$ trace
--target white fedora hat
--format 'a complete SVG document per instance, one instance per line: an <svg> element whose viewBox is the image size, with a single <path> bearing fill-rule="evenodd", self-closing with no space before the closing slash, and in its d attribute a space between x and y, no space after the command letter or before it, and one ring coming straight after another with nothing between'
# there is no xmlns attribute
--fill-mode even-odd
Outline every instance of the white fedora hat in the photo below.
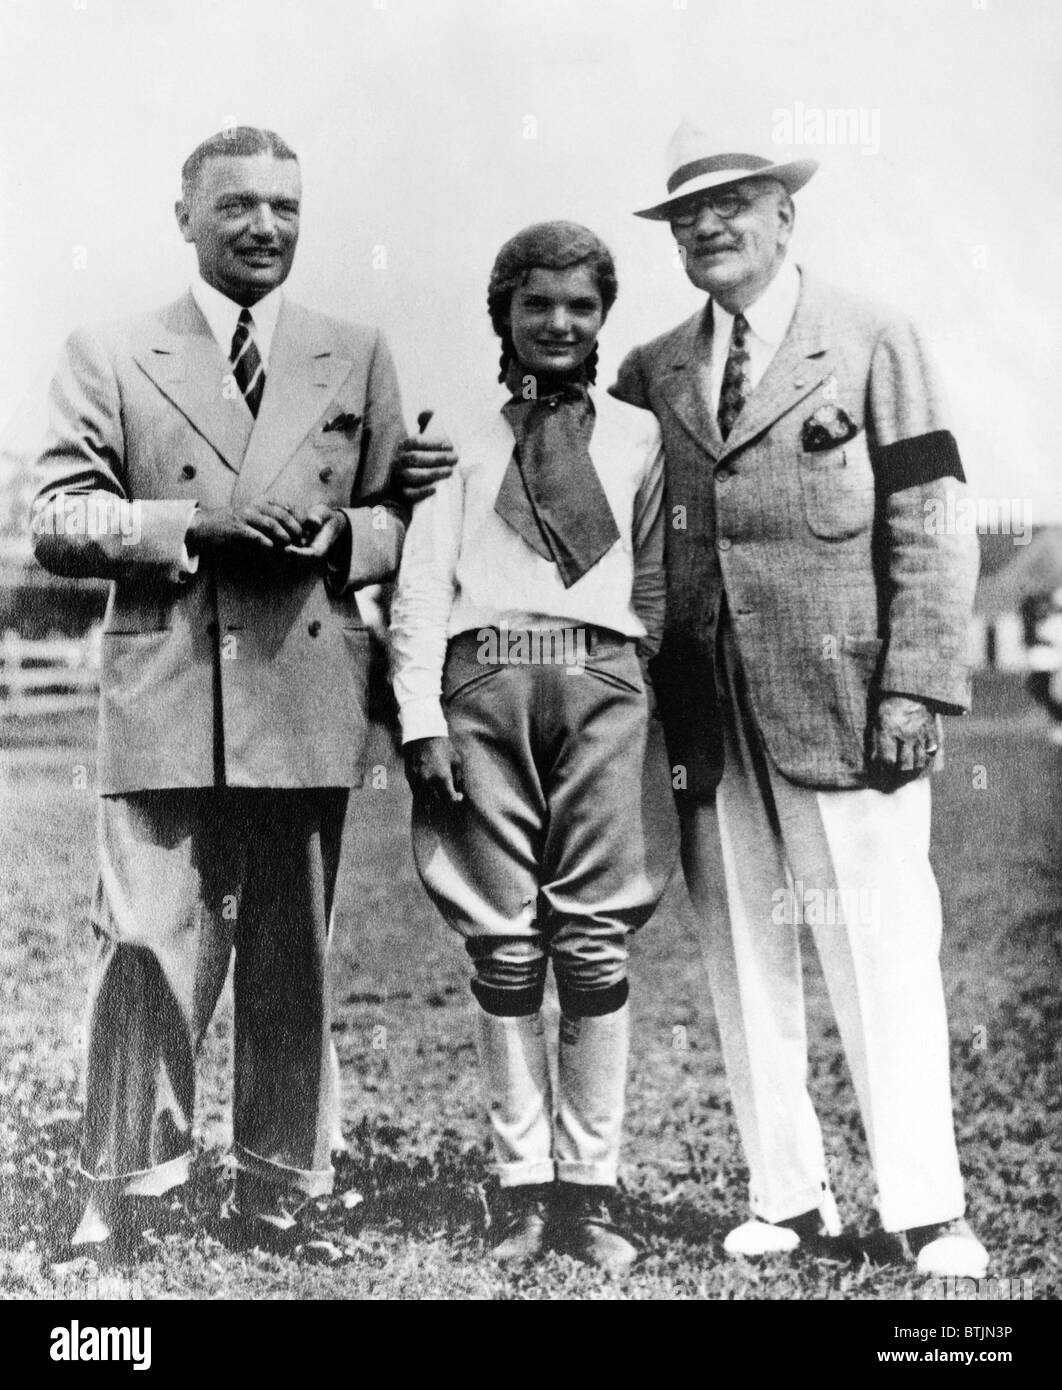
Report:
<svg viewBox="0 0 1062 1390"><path fill-rule="evenodd" d="M669 142L667 154L668 173L667 188L669 196L665 201L634 213L638 216L654 220L668 220L676 205L693 195L731 183L751 178L769 178L779 181L791 195L808 182L818 167L818 160L808 159L777 163L758 155L734 153L715 153L707 135L688 122L682 122Z"/></svg>

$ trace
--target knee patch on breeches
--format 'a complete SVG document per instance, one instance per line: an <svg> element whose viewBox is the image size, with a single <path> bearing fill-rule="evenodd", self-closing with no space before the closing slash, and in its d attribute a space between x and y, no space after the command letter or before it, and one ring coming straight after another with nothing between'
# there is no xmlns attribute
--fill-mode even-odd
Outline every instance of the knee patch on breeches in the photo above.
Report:
<svg viewBox="0 0 1062 1390"><path fill-rule="evenodd" d="M541 1008L546 980L547 958L538 941L527 937L479 937L465 943L476 973L470 984L472 993L486 1012L498 1016L520 1017L536 1013Z"/></svg>
<svg viewBox="0 0 1062 1390"><path fill-rule="evenodd" d="M588 956L579 951L552 949L551 954L562 1013L570 1017L602 1016L619 1010L626 1003L629 992L626 943L622 937L601 942L601 949Z"/></svg>

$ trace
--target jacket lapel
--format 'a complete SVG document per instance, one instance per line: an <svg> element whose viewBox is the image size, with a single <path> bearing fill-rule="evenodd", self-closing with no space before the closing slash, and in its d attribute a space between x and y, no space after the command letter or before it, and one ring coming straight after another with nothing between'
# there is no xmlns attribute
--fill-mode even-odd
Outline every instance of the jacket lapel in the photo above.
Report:
<svg viewBox="0 0 1062 1390"><path fill-rule="evenodd" d="M234 396L231 381L225 382L232 371L189 291L178 301L164 310L141 342L134 346L133 357L158 388L185 416L191 425L208 440L229 467L239 472L252 431L253 420L237 389Z"/></svg>
<svg viewBox="0 0 1062 1390"><path fill-rule="evenodd" d="M262 400L244 460L238 490L244 496L260 494L272 484L323 413L353 366L352 359L341 354L336 339L317 315L285 300L282 306L273 339Z"/></svg>
<svg viewBox="0 0 1062 1390"><path fill-rule="evenodd" d="M827 354L830 343L829 326L815 284L802 274L801 292L790 327L762 379L750 394L721 452L728 455L741 448L766 430L779 418L816 389L829 374Z"/></svg>
<svg viewBox="0 0 1062 1390"><path fill-rule="evenodd" d="M724 447L711 402L710 375L710 343L704 334L704 311L700 310L679 329L661 366L658 379L665 400L697 445L714 459L719 457Z"/></svg>

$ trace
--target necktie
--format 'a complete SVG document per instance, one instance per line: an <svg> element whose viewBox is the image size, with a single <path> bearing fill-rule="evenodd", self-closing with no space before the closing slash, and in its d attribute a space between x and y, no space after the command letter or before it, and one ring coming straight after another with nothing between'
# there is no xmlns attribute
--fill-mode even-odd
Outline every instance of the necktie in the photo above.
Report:
<svg viewBox="0 0 1062 1390"><path fill-rule="evenodd" d="M740 312L733 320L731 339L722 381L717 417L722 439L726 440L744 404L749 385L748 371L749 355L746 347L748 322Z"/></svg>
<svg viewBox="0 0 1062 1390"><path fill-rule="evenodd" d="M245 307L240 314L230 350L230 357L234 375L252 415L257 417L265 382L265 374L263 364L252 334L253 322L250 311Z"/></svg>
<svg viewBox="0 0 1062 1390"><path fill-rule="evenodd" d="M618 528L587 447L594 427L594 410L583 384L571 383L542 398L527 400L516 394L501 410L513 429L516 443L493 508L536 553L555 563L566 589L579 580L619 538Z"/></svg>

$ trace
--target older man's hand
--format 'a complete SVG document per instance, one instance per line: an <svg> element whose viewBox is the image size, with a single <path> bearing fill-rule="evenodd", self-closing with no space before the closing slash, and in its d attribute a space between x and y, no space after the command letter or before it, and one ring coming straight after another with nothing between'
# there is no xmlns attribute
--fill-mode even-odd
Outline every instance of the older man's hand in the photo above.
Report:
<svg viewBox="0 0 1062 1390"><path fill-rule="evenodd" d="M436 485L450 475L458 461L458 456L452 443L446 436L421 434L404 439L399 446L395 461L395 477L405 500L411 504L431 495L435 490Z"/></svg>
<svg viewBox="0 0 1062 1390"><path fill-rule="evenodd" d="M886 784L899 785L916 777L925 771L939 747L939 729L936 717L922 702L900 695L883 695L878 704L870 737L870 754L873 768Z"/></svg>

